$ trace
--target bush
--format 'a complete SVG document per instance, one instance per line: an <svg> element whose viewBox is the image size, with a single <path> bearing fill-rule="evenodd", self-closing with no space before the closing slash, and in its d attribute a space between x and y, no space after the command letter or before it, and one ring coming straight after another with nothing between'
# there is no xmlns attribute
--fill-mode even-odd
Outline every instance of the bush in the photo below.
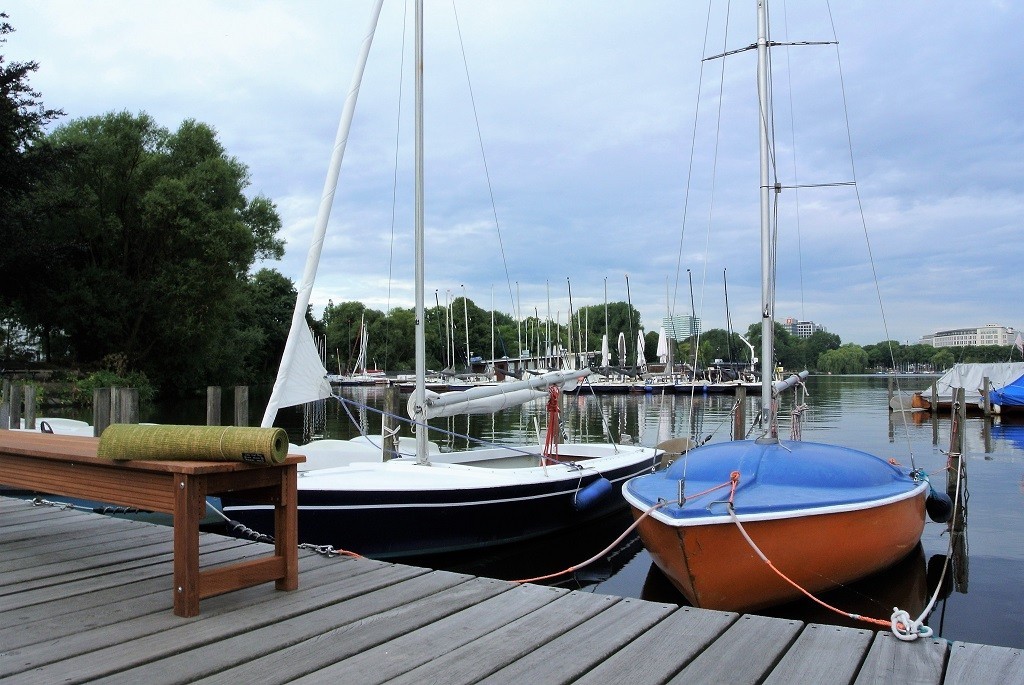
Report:
<svg viewBox="0 0 1024 685"><path fill-rule="evenodd" d="M90 374L77 383L77 394L79 403L84 404L91 403L94 389L114 387L123 388L134 388L138 390L140 403L146 403L152 401L155 395L155 389L143 372L128 372L122 375L110 370L102 370Z"/></svg>

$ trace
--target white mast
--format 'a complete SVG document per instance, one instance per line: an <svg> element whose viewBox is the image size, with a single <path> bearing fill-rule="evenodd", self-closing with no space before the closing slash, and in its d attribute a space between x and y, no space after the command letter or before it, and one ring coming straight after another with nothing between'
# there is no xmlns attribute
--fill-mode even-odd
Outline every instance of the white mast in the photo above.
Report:
<svg viewBox="0 0 1024 685"><path fill-rule="evenodd" d="M424 262L423 132L423 0L417 0L415 4L415 142L414 146L415 186L415 220L414 224L415 244L415 365L416 384L413 395L414 414L413 419L422 425L416 426L416 451L418 464L428 464L428 439L425 412L425 379Z"/></svg>
<svg viewBox="0 0 1024 685"><path fill-rule="evenodd" d="M344 104L314 229L314 236L307 255L307 259L294 310L289 334L271 396L261 423L262 427L272 427L279 407L290 406L330 396L331 392L322 363L317 367L308 353L313 342L305 318L317 270L356 103L363 74L382 6L384 0L377 0L364 36L352 81ZM317 380L313 387L296 389L288 386L304 381L308 385Z"/></svg>
<svg viewBox="0 0 1024 685"><path fill-rule="evenodd" d="M774 266L772 258L770 215L769 132L770 116L768 86L767 0L758 0L757 81L759 104L760 180L760 215L762 302L762 352L761 356L762 384L761 398L763 419L767 422L766 439L777 441L777 428L772 395L772 384L774 368L773 340L774 332L774 306L772 288Z"/></svg>

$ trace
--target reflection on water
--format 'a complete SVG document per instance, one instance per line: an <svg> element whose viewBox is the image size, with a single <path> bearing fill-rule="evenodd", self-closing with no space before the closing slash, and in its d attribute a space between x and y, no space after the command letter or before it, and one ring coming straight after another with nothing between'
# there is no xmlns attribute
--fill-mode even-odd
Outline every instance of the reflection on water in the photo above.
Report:
<svg viewBox="0 0 1024 685"><path fill-rule="evenodd" d="M964 464L970 483L970 545L967 541L965 516L962 533L949 534L948 525L927 522L920 546L901 563L874 576L838 589L822 597L846 611L887 619L896 605L917 617L937 585L943 560L952 547L953 560L928 624L944 638L1024 648L1024 596L1017 581L1024 573L1024 535L1020 534L1024 508L1024 420L1009 421L987 428L983 417L971 415L964 426ZM928 414L889 414L887 379L883 376L810 377L802 439L843 444L926 470L936 490L946 491L950 418ZM564 397L563 421L571 440L603 440L607 429L616 441L634 440L652 446L668 438L691 435L714 442L730 440L733 396L637 395L580 396ZM632 522L626 513L586 529L542 543L482 554L452 558L429 565L497 578L518 579L554 572L582 562L610 544ZM597 563L552 583L604 594L685 603L656 568L633 535ZM433 420L432 425L457 435L431 436L449 449L477 446L461 434L496 444L537 440L546 420L543 401L495 414ZM334 400L323 405L321 434L334 438L350 438L361 431L379 436L382 422L378 410L385 407L387 390L379 388L350 388L345 393L369 407L344 409ZM848 625L850 621L803 600L763 613L808 621ZM309 418L298 409L281 411L278 422L289 432L292 442L302 442ZM902 391L924 390L931 378L901 379ZM752 392L744 406L748 424L759 408L761 398ZM794 402L787 398L782 406L780 434L789 435L788 417ZM395 399L399 412L404 413L407 394Z"/></svg>

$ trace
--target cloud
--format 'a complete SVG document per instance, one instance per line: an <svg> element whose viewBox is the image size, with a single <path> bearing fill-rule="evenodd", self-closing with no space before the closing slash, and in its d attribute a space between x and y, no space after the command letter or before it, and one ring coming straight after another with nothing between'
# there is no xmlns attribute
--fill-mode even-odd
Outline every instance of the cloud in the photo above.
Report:
<svg viewBox="0 0 1024 685"><path fill-rule="evenodd" d="M611 300L629 300L642 311L645 328L655 329L668 308L689 313L689 271L706 326L726 326L723 269L728 273L730 319L739 331L758 319L757 113L751 52L702 63L699 57L751 44L754 19L742 8L733 10L728 37L715 28L704 45L705 11L676 2L480 2L447 7L428 5L426 87L427 290L456 290L488 308L492 291L499 310L567 314L570 281L574 307L603 303L605 279ZM1007 276L1018 274L1024 254L1020 233L1024 169L1021 76L1024 49L1016 35L1024 10L1010 3L954 4L912 0L892 7L857 2L830 9L813 4L773 8L773 40L832 40L833 19L840 46L815 46L775 50L777 170L784 185L857 181L857 187L787 190L780 196L779 315L813 319L849 342L870 343L887 337L912 341L939 328L987 323L1024 324ZM13 0L6 10L15 29L2 49L6 58L40 62L32 83L47 104L78 118L114 110L146 111L167 128L191 117L212 125L229 152L251 169L251 192L271 197L282 217L287 254L275 267L296 281L302 272L337 124L371 6L370 2L94 2ZM386 2L368 62L313 298L315 307L356 298L375 308L412 305L412 104L410 8ZM698 80L704 100L695 119ZM723 109L712 103L722 85Z"/></svg>

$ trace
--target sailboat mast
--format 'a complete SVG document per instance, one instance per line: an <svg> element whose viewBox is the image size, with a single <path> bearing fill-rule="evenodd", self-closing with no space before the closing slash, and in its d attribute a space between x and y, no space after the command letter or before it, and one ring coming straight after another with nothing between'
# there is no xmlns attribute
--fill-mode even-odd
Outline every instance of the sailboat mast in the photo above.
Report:
<svg viewBox="0 0 1024 685"><path fill-rule="evenodd" d="M768 86L767 0L757 0L758 18L757 63L757 83L759 103L760 181L760 214L762 318L762 343L761 364L762 386L761 391L762 415L767 424L767 439L777 440L777 428L772 399L772 385L774 366L773 342L774 328L772 283L773 279L769 194L769 120L770 116Z"/></svg>
<svg viewBox="0 0 1024 685"><path fill-rule="evenodd" d="M414 144L415 190L414 226L415 242L415 360L414 419L418 424L416 431L416 444L417 464L427 464L428 444L425 408L425 337L424 284L425 278L424 261L424 210L423 113L423 0L417 0L415 4L415 27L414 31L415 63L415 140Z"/></svg>

